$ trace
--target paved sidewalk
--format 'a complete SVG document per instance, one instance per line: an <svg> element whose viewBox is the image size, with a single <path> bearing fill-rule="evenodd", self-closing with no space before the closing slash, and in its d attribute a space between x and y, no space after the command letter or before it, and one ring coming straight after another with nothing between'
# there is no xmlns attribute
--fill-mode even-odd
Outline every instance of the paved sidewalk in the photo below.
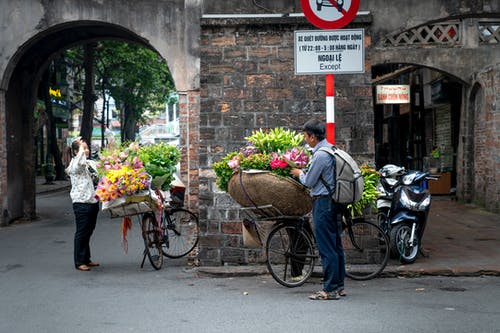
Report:
<svg viewBox="0 0 500 333"><path fill-rule="evenodd" d="M45 178L41 176L37 176L39 177L36 177L36 193L39 194L43 193L47 193L55 191L69 190L70 188L70 183L69 179L67 180L58 180L47 183Z"/></svg>
<svg viewBox="0 0 500 333"><path fill-rule="evenodd" d="M477 207L460 203L447 196L433 196L433 200L426 231L422 242L425 256L419 256L414 264L408 265L403 265L392 259L382 274L386 276L450 275L457 276L500 275L500 215L491 213ZM232 266L198 267L198 273L202 275L217 276L242 276L266 274L268 269L263 265L250 265L246 266ZM70 181L54 181L54 184L45 184L44 177L37 177L37 193L44 193L53 191L70 190Z"/></svg>

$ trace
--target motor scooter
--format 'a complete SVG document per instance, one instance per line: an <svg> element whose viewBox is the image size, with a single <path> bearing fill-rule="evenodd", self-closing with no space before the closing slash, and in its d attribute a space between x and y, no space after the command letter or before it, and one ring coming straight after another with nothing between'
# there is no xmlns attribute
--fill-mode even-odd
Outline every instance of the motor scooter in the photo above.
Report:
<svg viewBox="0 0 500 333"><path fill-rule="evenodd" d="M389 211L386 221L389 227L390 243L391 252L404 264L409 264L415 261L421 248L421 242L424 232L431 204L431 196L427 185L428 180L437 180L439 176L434 176L427 172L412 170L402 175L395 186Z"/></svg>
<svg viewBox="0 0 500 333"><path fill-rule="evenodd" d="M400 178L406 171L404 167L399 166L392 164L387 164L379 170L380 175L376 190L378 194L376 201L377 213L377 218L378 224L389 237L390 235L389 225L387 221L387 217L392 204L392 199L397 186L398 186Z"/></svg>

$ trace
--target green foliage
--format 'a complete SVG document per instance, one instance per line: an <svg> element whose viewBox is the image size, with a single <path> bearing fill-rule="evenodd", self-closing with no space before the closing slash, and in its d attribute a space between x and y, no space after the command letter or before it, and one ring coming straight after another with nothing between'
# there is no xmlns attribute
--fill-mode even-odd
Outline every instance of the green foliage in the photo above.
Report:
<svg viewBox="0 0 500 333"><path fill-rule="evenodd" d="M379 180L379 176L378 172L367 164L360 165L361 172L364 180L364 188L361 200L354 204L346 206L350 212L352 216L360 216L364 214L363 210L368 207L376 207L376 202L377 194L376 187Z"/></svg>
<svg viewBox="0 0 500 333"><path fill-rule="evenodd" d="M177 165L180 161L181 157L181 152L177 147L164 143L158 143L156 144L142 146L139 148L138 155L139 159L143 162L146 172L152 176L153 180L152 187L160 187L164 190L168 190L172 181L174 180L174 174L176 171Z"/></svg>
<svg viewBox="0 0 500 333"><path fill-rule="evenodd" d="M228 183L234 171L233 169L228 166L228 162L235 156L239 154L238 152L233 152L226 155L221 161L213 163L213 168L217 178L216 182L220 190L227 192L228 190Z"/></svg>
<svg viewBox="0 0 500 333"><path fill-rule="evenodd" d="M266 154L257 153L244 157L241 153L240 164L240 168L244 170L254 169L263 170L270 170L270 156Z"/></svg>
<svg viewBox="0 0 500 333"><path fill-rule="evenodd" d="M290 130L286 130L282 128L275 128L267 131L263 131L262 129L253 132L251 136L246 138L255 147L262 153L267 154L274 152L283 152L299 146L303 140L303 136L300 134Z"/></svg>

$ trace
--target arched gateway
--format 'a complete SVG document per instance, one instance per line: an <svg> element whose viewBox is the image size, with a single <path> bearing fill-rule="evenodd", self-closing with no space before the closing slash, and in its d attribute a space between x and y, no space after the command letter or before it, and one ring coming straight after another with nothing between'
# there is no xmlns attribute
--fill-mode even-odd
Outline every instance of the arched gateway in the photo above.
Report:
<svg viewBox="0 0 500 333"><path fill-rule="evenodd" d="M2 211L2 225L20 217L34 217L36 212L35 199L33 112L36 101L36 91L42 74L57 53L74 45L105 39L117 39L139 43L158 52L167 61L180 96L180 117L186 117L190 110L198 108L199 68L198 41L191 36L199 36L199 26L200 8L196 6L187 6L182 2L150 1L146 2L118 1L108 1L100 3L84 1L55 1L47 5L42 1L2 1L2 16L3 28L1 32L2 46L0 105L0 177L1 181L0 192ZM189 126L198 124L185 122L181 130L187 131ZM183 164L184 169L189 170L189 165Z"/></svg>
<svg viewBox="0 0 500 333"><path fill-rule="evenodd" d="M259 261L259 251L242 248L240 211L227 194L217 191L212 165L228 152L240 148L253 129L279 127L299 128L309 117L325 118L325 79L321 76L295 76L293 69L293 31L316 29L302 16L299 0L257 1L152 0L136 1L62 1L27 1L3 0L1 5L0 52L0 193L3 225L16 218L35 215L32 125L35 90L40 74L54 53L75 44L106 38L117 38L140 43L157 51L167 62L181 96L181 143L185 146L182 167L182 176L189 189L189 202L199 208L203 234L199 254L201 264L244 263ZM452 169L457 196L460 200L480 202L493 211L499 211L500 191L499 130L494 125L499 116L500 40L500 4L496 1L421 1L416 3L374 0L361 2L358 16L345 28L363 28L365 32L365 74L335 75L336 142L346 148L359 160L375 164L383 157L403 158L408 151L416 165L422 165L435 143L449 156L439 162L443 170ZM374 96L378 84L409 84L412 88L413 103L409 106L379 106ZM385 142L393 150L384 155ZM420 142L420 138L432 138L430 142Z"/></svg>

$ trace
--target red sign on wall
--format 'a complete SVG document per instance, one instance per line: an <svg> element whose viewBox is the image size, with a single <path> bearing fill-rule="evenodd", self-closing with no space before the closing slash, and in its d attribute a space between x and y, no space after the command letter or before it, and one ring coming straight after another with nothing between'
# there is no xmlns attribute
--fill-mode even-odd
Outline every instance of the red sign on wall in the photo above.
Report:
<svg viewBox="0 0 500 333"><path fill-rule="evenodd" d="M312 24L321 29L339 29L347 25L353 20L357 13L359 8L360 2L359 0L301 0L301 5L303 12L306 17Z"/></svg>

